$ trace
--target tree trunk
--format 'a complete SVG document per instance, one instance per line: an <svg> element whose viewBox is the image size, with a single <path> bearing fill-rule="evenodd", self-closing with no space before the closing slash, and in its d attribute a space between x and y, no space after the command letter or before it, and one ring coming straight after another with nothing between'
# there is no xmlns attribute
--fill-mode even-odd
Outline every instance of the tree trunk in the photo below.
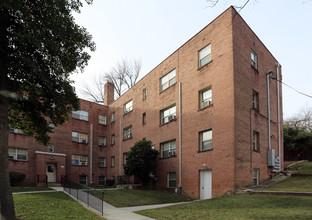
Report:
<svg viewBox="0 0 312 220"><path fill-rule="evenodd" d="M3 54L0 54L0 212L1 210L0 220L14 220L16 219L15 215L13 198L11 190L9 178L8 163L8 81L7 72L5 66L5 57L3 57Z"/></svg>

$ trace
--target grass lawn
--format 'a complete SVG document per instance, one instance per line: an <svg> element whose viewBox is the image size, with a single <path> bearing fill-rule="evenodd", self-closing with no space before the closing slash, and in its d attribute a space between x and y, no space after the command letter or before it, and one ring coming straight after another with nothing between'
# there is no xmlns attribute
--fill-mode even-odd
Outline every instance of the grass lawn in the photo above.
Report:
<svg viewBox="0 0 312 220"><path fill-rule="evenodd" d="M290 219L312 219L312 197L279 196L261 195L243 195L241 196L234 196L222 197L208 200L198 201L190 203L172 206L164 208L140 211L136 212L136 213L157 219L164 219L168 220L173 219L232 219L230 220L239 219Z"/></svg>
<svg viewBox="0 0 312 220"><path fill-rule="evenodd" d="M30 220L53 219L79 219L83 220L88 219L103 219L92 212L86 209L81 205L63 192L54 192L52 193L47 193L25 194L15 194L13 195L15 206L16 216L20 219Z"/></svg>
<svg viewBox="0 0 312 220"><path fill-rule="evenodd" d="M104 193L104 201L116 207L123 207L138 206L156 204L169 203L173 203L187 201L191 200L187 197L173 193L171 193L164 191L142 190L132 190L122 189L120 190L105 190Z"/></svg>
<svg viewBox="0 0 312 220"><path fill-rule="evenodd" d="M41 191L54 190L48 187L43 186L37 187L35 186L31 187L15 186L16 187L11 187L12 189L13 194L15 192L26 192L37 191Z"/></svg>
<svg viewBox="0 0 312 220"><path fill-rule="evenodd" d="M260 190L269 191L280 191L299 192L312 192L312 177L290 177L276 184L265 188Z"/></svg>
<svg viewBox="0 0 312 220"><path fill-rule="evenodd" d="M295 165L291 168L288 170L298 170L298 173L302 174L311 173L312 175L312 162L303 162Z"/></svg>

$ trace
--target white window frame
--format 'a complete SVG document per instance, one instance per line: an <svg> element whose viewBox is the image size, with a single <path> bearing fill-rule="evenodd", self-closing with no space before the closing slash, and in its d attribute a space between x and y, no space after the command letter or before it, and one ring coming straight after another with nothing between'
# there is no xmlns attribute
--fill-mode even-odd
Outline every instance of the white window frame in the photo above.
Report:
<svg viewBox="0 0 312 220"><path fill-rule="evenodd" d="M251 50L251 65L256 69L258 69L258 58L257 53L253 50Z"/></svg>
<svg viewBox="0 0 312 220"><path fill-rule="evenodd" d="M74 142L87 144L88 142L88 134L86 133L82 133L74 131L72 131L72 141Z"/></svg>
<svg viewBox="0 0 312 220"><path fill-rule="evenodd" d="M161 92L165 90L170 87L176 83L176 69L174 69L162 77L160 79L160 90Z"/></svg>
<svg viewBox="0 0 312 220"><path fill-rule="evenodd" d="M81 120L88 121L88 112L83 110L75 110L77 111L73 111L72 114L72 118Z"/></svg>
<svg viewBox="0 0 312 220"><path fill-rule="evenodd" d="M115 138L115 134L111 135L111 145L115 145L115 140L116 142Z"/></svg>
<svg viewBox="0 0 312 220"><path fill-rule="evenodd" d="M112 112L111 115L111 121L112 123L115 122L115 112Z"/></svg>
<svg viewBox="0 0 312 220"><path fill-rule="evenodd" d="M85 175L79 175L79 184L83 185L87 185L87 176Z"/></svg>
<svg viewBox="0 0 312 220"><path fill-rule="evenodd" d="M174 106L171 106L162 110L161 111L161 124L165 124L170 122L174 120L176 120L176 105L172 105Z"/></svg>
<svg viewBox="0 0 312 220"><path fill-rule="evenodd" d="M252 92L252 107L255 109L259 109L259 95L258 91L257 91L253 89Z"/></svg>
<svg viewBox="0 0 312 220"><path fill-rule="evenodd" d="M24 133L23 130L10 127L9 130L11 132L18 134L23 134Z"/></svg>
<svg viewBox="0 0 312 220"><path fill-rule="evenodd" d="M209 63L210 61L211 63L211 44L209 44L207 45L198 51L198 67L200 68Z"/></svg>
<svg viewBox="0 0 312 220"><path fill-rule="evenodd" d="M204 151L211 150L213 149L212 142L212 129L208 129L210 130L201 131L199 137L200 135L200 151ZM208 146L205 146L206 145Z"/></svg>
<svg viewBox="0 0 312 220"><path fill-rule="evenodd" d="M73 153L72 157L72 161L71 163L72 165L87 166L88 164L88 158L87 156L79 155L74 155Z"/></svg>
<svg viewBox="0 0 312 220"><path fill-rule="evenodd" d="M13 148L9 147L8 150L8 155L9 159L19 161L28 161L28 153L27 149Z"/></svg>
<svg viewBox="0 0 312 220"><path fill-rule="evenodd" d="M124 140L132 138L132 125L129 126L125 128L124 129L124 134L123 138Z"/></svg>
<svg viewBox="0 0 312 220"><path fill-rule="evenodd" d="M102 175L101 174L98 178L98 183L99 185L103 185L104 186L106 182L106 176Z"/></svg>
<svg viewBox="0 0 312 220"><path fill-rule="evenodd" d="M143 101L146 100L147 96L147 92L145 87L143 90Z"/></svg>
<svg viewBox="0 0 312 220"><path fill-rule="evenodd" d="M107 125L107 120L106 115L99 115L99 124L103 125Z"/></svg>
<svg viewBox="0 0 312 220"><path fill-rule="evenodd" d="M212 105L212 90L211 86L210 86L206 88L202 90L201 90L199 95L200 97L200 109L202 109L208 106Z"/></svg>
<svg viewBox="0 0 312 220"><path fill-rule="evenodd" d="M128 101L128 102L124 104L124 114L126 114L132 111L133 107L133 101L132 100Z"/></svg>
<svg viewBox="0 0 312 220"><path fill-rule="evenodd" d="M115 167L115 156L111 156L111 167Z"/></svg>
<svg viewBox="0 0 312 220"><path fill-rule="evenodd" d="M170 188L176 188L176 172L168 172L167 175L167 187ZM173 184L174 182L174 186Z"/></svg>
<svg viewBox="0 0 312 220"><path fill-rule="evenodd" d="M55 125L53 123L49 123L49 128L50 128L52 133L56 132L55 131Z"/></svg>
<svg viewBox="0 0 312 220"><path fill-rule="evenodd" d="M161 158L167 158L173 156L177 155L176 154L176 140L170 140L172 141L167 141L160 144L161 146Z"/></svg>
<svg viewBox="0 0 312 220"><path fill-rule="evenodd" d="M98 160L98 167L103 168L107 167L106 166L106 158L104 157L99 157Z"/></svg>
<svg viewBox="0 0 312 220"><path fill-rule="evenodd" d="M54 144L49 144L48 147L48 152L54 152Z"/></svg>
<svg viewBox="0 0 312 220"><path fill-rule="evenodd" d="M98 145L101 146L106 146L106 137L104 136L99 136L98 139Z"/></svg>
<svg viewBox="0 0 312 220"><path fill-rule="evenodd" d="M253 184L255 185L259 185L260 181L260 170L256 168L254 168L253 171Z"/></svg>
<svg viewBox="0 0 312 220"><path fill-rule="evenodd" d="M253 131L253 143L252 141L253 147L253 151L258 152L259 150L259 132L258 132L254 130Z"/></svg>
<svg viewBox="0 0 312 220"><path fill-rule="evenodd" d="M123 165L126 165L127 161L127 159L128 153L123 153Z"/></svg>

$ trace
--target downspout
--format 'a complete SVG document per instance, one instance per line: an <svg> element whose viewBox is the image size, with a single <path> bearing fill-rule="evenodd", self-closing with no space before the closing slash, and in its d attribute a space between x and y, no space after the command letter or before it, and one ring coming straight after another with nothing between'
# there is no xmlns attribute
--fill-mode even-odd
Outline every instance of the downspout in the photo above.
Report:
<svg viewBox="0 0 312 220"><path fill-rule="evenodd" d="M122 153L121 154L122 146L122 135L123 137L122 132L122 119L120 119L120 129L119 138L120 136L119 145L119 176L121 176L122 171L121 167L122 167L121 163L121 159Z"/></svg>
<svg viewBox="0 0 312 220"><path fill-rule="evenodd" d="M281 171L281 133L280 112L280 70L280 65L277 61L276 63L277 81L277 116L278 134L278 146L279 154L278 152L280 162L279 165L279 171Z"/></svg>
<svg viewBox="0 0 312 220"><path fill-rule="evenodd" d="M178 186L181 194L182 182L182 176L181 178L182 172L182 143L181 145L182 139L182 134L181 123L182 113L181 108L182 110L181 105L181 82L179 82L179 95L178 93L179 97L179 156L178 154L179 160L179 182Z"/></svg>
<svg viewBox="0 0 312 220"><path fill-rule="evenodd" d="M93 163L93 124L90 124L90 185L94 184L93 183L93 177L92 173L93 174L92 170L93 166L92 167Z"/></svg>
<svg viewBox="0 0 312 220"><path fill-rule="evenodd" d="M270 115L270 85L269 83L270 75L272 72L273 71L269 71L269 73L268 71L266 75L267 77L267 103L268 101L267 105L268 119L268 150L271 150L271 136Z"/></svg>

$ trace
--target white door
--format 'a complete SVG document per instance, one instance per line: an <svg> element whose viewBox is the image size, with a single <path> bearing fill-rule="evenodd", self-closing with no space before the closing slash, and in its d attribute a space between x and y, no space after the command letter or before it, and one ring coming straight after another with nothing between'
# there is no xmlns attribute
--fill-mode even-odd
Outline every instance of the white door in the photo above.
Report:
<svg viewBox="0 0 312 220"><path fill-rule="evenodd" d="M203 170L201 171L200 172L200 198L201 200L205 199L209 199L212 198L212 171L210 170Z"/></svg>
<svg viewBox="0 0 312 220"><path fill-rule="evenodd" d="M46 181L50 182L54 182L52 183L56 182L56 173L55 164L47 164L46 167L46 173L48 180Z"/></svg>

